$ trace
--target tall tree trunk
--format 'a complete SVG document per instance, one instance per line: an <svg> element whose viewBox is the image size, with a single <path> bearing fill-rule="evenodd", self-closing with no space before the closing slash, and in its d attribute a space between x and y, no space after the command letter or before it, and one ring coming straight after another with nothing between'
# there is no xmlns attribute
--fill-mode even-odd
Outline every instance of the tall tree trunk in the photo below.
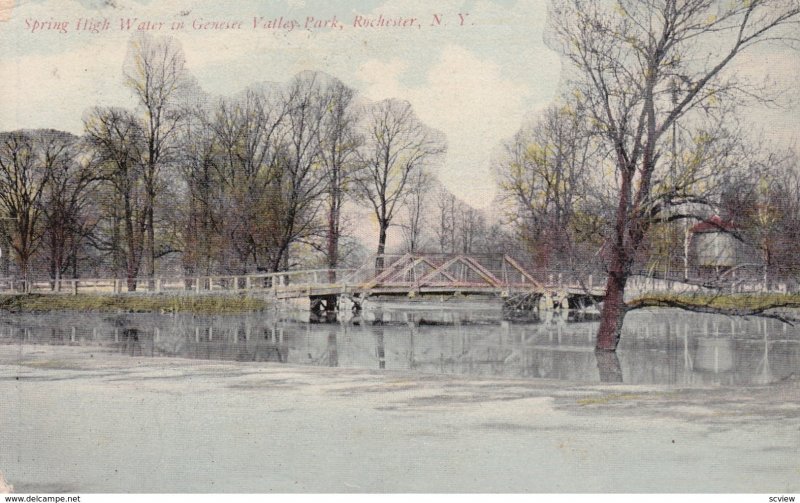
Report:
<svg viewBox="0 0 800 503"><path fill-rule="evenodd" d="M149 284L149 288L151 291L154 287L153 279L155 275L155 256L154 233L154 212L153 208L154 200L152 193L149 197L150 200L148 205L147 214L147 248L145 252L147 257L146 272L146 276L150 279Z"/></svg>
<svg viewBox="0 0 800 503"><path fill-rule="evenodd" d="M116 279L121 279L123 272L123 246L120 235L120 227L122 224L121 219L118 214L118 201L115 201L112 209L112 229L111 233L112 259L112 264L113 274Z"/></svg>
<svg viewBox="0 0 800 503"><path fill-rule="evenodd" d="M23 280L23 293L29 293L31 290L29 280L29 274L28 259L27 255L20 255L20 262L19 262Z"/></svg>
<svg viewBox="0 0 800 503"><path fill-rule="evenodd" d="M338 265L338 245L339 241L338 216L338 204L335 200L331 202L331 208L329 209L328 220L327 247L327 254L329 273L329 282L336 282L336 274L335 270Z"/></svg>
<svg viewBox="0 0 800 503"><path fill-rule="evenodd" d="M137 286L136 279L138 273L139 247L140 241L138 241L134 232L133 212L130 197L126 194L124 198L125 214L126 254L125 253L126 263L126 271L127 287L128 291L135 291Z"/></svg>
<svg viewBox="0 0 800 503"><path fill-rule="evenodd" d="M58 280L57 274L56 255L57 244L54 231L51 231L50 238L50 267L51 289L53 291L57 290Z"/></svg>
<svg viewBox="0 0 800 503"><path fill-rule="evenodd" d="M376 263L376 273L382 271L385 263L384 258L387 235L388 223L384 221L379 223L380 228L379 233L379 240L377 252Z"/></svg>

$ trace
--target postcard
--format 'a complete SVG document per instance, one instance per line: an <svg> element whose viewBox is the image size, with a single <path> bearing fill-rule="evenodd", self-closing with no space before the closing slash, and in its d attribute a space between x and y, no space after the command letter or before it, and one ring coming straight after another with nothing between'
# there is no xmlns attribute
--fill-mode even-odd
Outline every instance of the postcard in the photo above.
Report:
<svg viewBox="0 0 800 503"><path fill-rule="evenodd" d="M756 493L785 499L800 491L800 379L800 252L800 168L798 153L799 4L795 1L473 0L418 1L0 0L0 493L90 499L100 494L425 493L691 493Z"/></svg>

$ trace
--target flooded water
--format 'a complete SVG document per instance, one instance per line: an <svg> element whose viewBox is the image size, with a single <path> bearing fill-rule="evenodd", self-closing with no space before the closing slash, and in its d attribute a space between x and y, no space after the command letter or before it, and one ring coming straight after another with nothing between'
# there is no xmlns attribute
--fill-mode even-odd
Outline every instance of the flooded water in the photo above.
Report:
<svg viewBox="0 0 800 503"><path fill-rule="evenodd" d="M590 319L554 314L545 319L522 322L501 321L495 308L440 309L433 306L383 306L358 318L327 324L300 322L285 313L215 316L138 314L91 315L81 314L6 314L0 321L0 344L34 344L94 346L137 357L179 357L210 360L228 360L403 371L423 373L534 379L544 378L584 382L618 381L631 384L688 385L749 385L773 383L791 378L800 368L800 330L773 320L717 316L669 310L638 311L627 315L622 341L616 355L596 355L593 349L598 322Z"/></svg>

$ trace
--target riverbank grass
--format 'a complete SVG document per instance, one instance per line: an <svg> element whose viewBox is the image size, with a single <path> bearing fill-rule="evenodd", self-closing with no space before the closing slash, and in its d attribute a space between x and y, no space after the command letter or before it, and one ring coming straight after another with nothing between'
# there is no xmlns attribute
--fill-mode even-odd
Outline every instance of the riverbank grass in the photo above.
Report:
<svg viewBox="0 0 800 503"><path fill-rule="evenodd" d="M151 295L137 294L115 295L93 294L63 295L33 294L20 294L16 295L0 295L0 310L11 312L39 312L62 311L95 312L176 312L202 314L233 314L262 311L268 307L268 302L263 298L239 296L205 295L192 296L186 295Z"/></svg>
<svg viewBox="0 0 800 503"><path fill-rule="evenodd" d="M730 312L741 311L745 313L757 313L772 309L789 308L800 308L800 293L748 293L726 294L679 294L657 293L640 297L628 303L631 308L652 307L677 307L689 309L694 308L706 310L718 310L722 312Z"/></svg>

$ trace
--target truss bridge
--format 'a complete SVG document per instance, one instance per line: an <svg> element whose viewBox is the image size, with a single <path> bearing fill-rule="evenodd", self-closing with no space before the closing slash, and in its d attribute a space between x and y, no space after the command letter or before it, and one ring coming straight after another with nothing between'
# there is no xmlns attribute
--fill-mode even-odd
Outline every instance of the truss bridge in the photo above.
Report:
<svg viewBox="0 0 800 503"><path fill-rule="evenodd" d="M273 285L275 296L285 299L307 297L311 300L312 308L320 313L337 309L339 297L346 296L358 306L365 299L371 297L395 297L416 298L453 296L460 297L484 297L501 298L520 308L575 308L603 298L603 284L596 284L590 275L583 278L565 277L561 274L534 274L509 255L437 255L408 253L404 255L387 255L375 257L355 271L321 272L314 283L298 282L280 278Z"/></svg>

